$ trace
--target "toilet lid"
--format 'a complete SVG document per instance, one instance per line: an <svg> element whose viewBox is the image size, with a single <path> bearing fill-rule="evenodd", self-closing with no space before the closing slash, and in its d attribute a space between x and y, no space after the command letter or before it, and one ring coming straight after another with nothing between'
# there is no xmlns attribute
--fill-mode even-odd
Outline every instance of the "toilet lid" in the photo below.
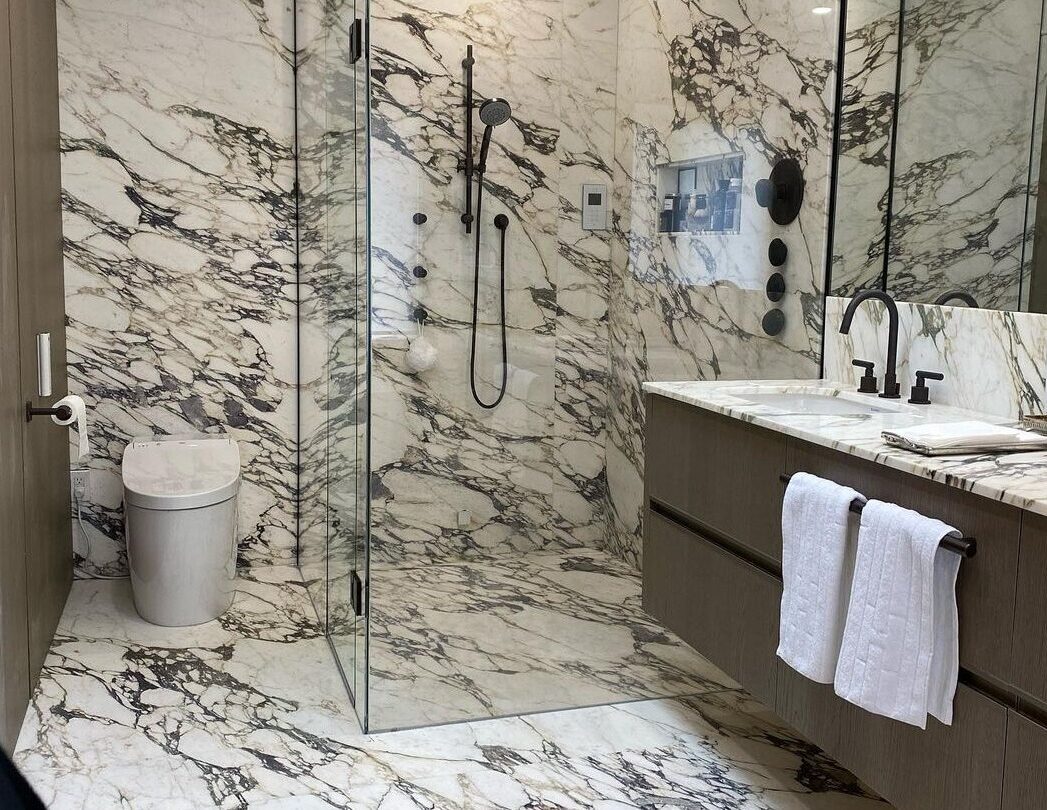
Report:
<svg viewBox="0 0 1047 810"><path fill-rule="evenodd" d="M236 495L239 487L240 460L238 447L235 441L226 436L157 436L133 440L124 450L122 471L125 499L128 504L156 510L175 510L201 508L228 500Z"/></svg>

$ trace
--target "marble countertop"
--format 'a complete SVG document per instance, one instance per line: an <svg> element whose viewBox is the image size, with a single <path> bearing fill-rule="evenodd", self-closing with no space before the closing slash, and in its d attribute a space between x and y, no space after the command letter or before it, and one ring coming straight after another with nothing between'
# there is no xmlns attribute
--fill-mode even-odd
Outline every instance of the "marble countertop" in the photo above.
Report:
<svg viewBox="0 0 1047 810"><path fill-rule="evenodd" d="M904 399L889 401L874 396L852 393L853 385L821 380L670 382L651 382L643 384L645 391L699 407L928 479L936 481L1039 514L1047 515L1047 451L1021 453L928 457L886 444L881 437L882 430L926 424L978 419L996 424L1014 425L1018 423L998 417L942 405L917 406L907 404ZM819 415L792 411L776 405L754 403L745 399L746 394L765 392L800 392L813 388L823 389L827 393L839 390L841 399L849 399L884 408L887 412L870 414Z"/></svg>

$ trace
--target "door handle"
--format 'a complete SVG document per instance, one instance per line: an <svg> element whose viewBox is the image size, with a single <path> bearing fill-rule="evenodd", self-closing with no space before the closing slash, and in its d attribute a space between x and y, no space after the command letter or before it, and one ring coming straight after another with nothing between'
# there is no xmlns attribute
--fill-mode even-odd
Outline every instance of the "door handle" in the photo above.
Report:
<svg viewBox="0 0 1047 810"><path fill-rule="evenodd" d="M51 338L50 333L40 333L36 335L37 349L38 373L38 396L42 398L50 397L52 393L51 348Z"/></svg>

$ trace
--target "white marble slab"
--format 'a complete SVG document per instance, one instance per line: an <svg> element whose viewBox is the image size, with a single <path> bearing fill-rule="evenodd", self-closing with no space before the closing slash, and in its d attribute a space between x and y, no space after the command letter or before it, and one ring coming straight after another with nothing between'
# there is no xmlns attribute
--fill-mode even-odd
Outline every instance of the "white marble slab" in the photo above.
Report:
<svg viewBox="0 0 1047 810"><path fill-rule="evenodd" d="M859 415L814 415L787 411L768 405L749 402L740 391L778 390L795 391L813 387L852 390L849 385L826 381L649 382L644 384L644 391L686 403L886 466L1040 514L1047 515L1047 452L928 457L888 445L880 438L883 430L926 424L980 419L998 424L1018 424L1003 418L943 405L915 406L898 399L890 402L891 412ZM865 395L870 403L879 405L885 402L874 395Z"/></svg>
<svg viewBox="0 0 1047 810"><path fill-rule="evenodd" d="M135 616L127 582L76 582L19 740L16 762L52 810L254 808L568 808L702 807L723 810L888 809L818 749L800 739L743 692L734 691L372 735L361 733L297 571L292 568L255 568L241 578L235 605L221 620L194 628L158 628Z"/></svg>

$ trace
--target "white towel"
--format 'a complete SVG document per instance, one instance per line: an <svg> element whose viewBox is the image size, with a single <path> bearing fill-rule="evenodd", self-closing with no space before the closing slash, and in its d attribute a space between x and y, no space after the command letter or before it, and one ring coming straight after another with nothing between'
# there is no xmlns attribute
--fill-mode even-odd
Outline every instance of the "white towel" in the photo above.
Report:
<svg viewBox="0 0 1047 810"><path fill-rule="evenodd" d="M960 422L922 425L883 431L881 435L885 442L926 455L961 455L981 452L1004 451L1032 451L1047 448L1047 436L1013 427L993 424L982 421L964 421Z"/></svg>
<svg viewBox="0 0 1047 810"><path fill-rule="evenodd" d="M958 620L955 591L961 556L940 548L942 538L960 533L944 523L899 506L874 500L865 505L860 526L856 563L841 652L835 679L835 694L869 711L925 729L928 713L950 726L958 675Z"/></svg>
<svg viewBox="0 0 1047 810"><path fill-rule="evenodd" d="M785 495L782 522L783 544L783 592L780 621L780 640L777 655L797 672L814 681L827 684L833 682L844 628L851 571L853 567L852 518L849 508L854 499L865 503L865 498L854 490L806 473L796 473L792 478Z"/></svg>

